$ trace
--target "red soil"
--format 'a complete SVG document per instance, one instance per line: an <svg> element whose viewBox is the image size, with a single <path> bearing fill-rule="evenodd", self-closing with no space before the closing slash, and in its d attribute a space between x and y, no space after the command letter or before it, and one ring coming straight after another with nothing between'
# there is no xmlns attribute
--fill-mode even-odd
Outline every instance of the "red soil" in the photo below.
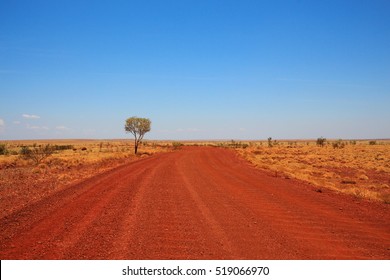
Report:
<svg viewBox="0 0 390 280"><path fill-rule="evenodd" d="M55 193L48 197L0 219L0 259L7 259L390 259L390 205L366 201L324 190L318 193L314 187L298 181L272 177L250 165L229 149L192 147L170 153L160 154L122 166Z"/></svg>

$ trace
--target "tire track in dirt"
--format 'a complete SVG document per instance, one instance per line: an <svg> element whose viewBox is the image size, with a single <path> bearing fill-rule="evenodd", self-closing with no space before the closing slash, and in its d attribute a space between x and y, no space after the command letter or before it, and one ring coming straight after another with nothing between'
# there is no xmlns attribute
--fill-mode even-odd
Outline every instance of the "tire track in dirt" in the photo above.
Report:
<svg viewBox="0 0 390 280"><path fill-rule="evenodd" d="M207 204L206 205L200 197L198 191L194 187L196 184L191 183L187 178L185 174L180 170L178 175L180 175L185 187L189 193L196 205L196 206L202 215L210 229L211 233L214 237L215 241L223 246L221 249L225 251L224 255L228 256L233 259L237 258L236 248L233 246L231 241L227 236L224 230L219 223L210 210Z"/></svg>
<svg viewBox="0 0 390 280"><path fill-rule="evenodd" d="M139 205L143 201L145 189L145 185L149 185L155 171L156 166L162 163L155 160L151 160L138 167L136 170L133 169L122 176L114 179L110 186L117 190L114 197L105 206L103 211L93 220L89 224L83 235L70 247L66 251L63 258L68 259L126 259L124 251L127 243L132 234L134 225L136 224Z"/></svg>
<svg viewBox="0 0 390 280"><path fill-rule="evenodd" d="M107 250L103 243L107 243L106 239L111 239L116 240L117 236L111 232L123 233L119 228L122 223L120 218L124 216L123 209L126 209L126 205L137 193L139 188L135 182L149 172L148 168L131 172L132 180L125 176L121 178L121 182L115 181L111 183L112 190L106 194L100 193L106 197L98 204L93 206L82 219L77 222L79 226L73 228L64 236L62 241L64 249L59 251L65 251L61 258L69 259L74 258L78 259L91 258L96 259L105 258ZM95 233L100 230L107 233L97 239ZM99 250L92 250L90 249L98 245ZM87 252L96 252L95 256ZM111 223L116 218L116 224ZM98 241L99 245L91 241ZM112 247L114 245L110 244L108 246ZM77 250L77 255L73 254ZM104 250L103 255L101 250Z"/></svg>
<svg viewBox="0 0 390 280"><path fill-rule="evenodd" d="M198 203L191 194L186 186L185 177L180 176L182 156L178 154L173 154L166 157L164 164L157 167L153 175L153 179L150 184L145 185L145 190L144 199L139 209L137 223L132 238L128 243L128 254L136 258L145 258L170 259L187 259L196 256L207 259L214 258L221 258L225 255L228 255L223 247L225 243L219 240L220 235L215 235L215 228L209 226L210 217L198 209ZM156 200L156 193L158 197Z"/></svg>
<svg viewBox="0 0 390 280"><path fill-rule="evenodd" d="M25 259L57 259L68 258L63 253L77 241L87 231L91 228L91 224L102 216L104 211L111 208L111 205L117 201L121 201L118 196L124 187L132 193L134 188L127 188L123 183L128 181L129 177L133 178L137 178L143 175L147 170L143 167L144 162L140 163L131 164L133 172L123 174L123 168L118 168L103 176L98 176L83 183L71 188L71 191L65 190L29 207L18 212L10 217L6 217L4 229L10 228L14 222L19 226L14 234L16 237L8 236L8 242L1 243L2 252L6 254L7 250L3 247L8 247L9 254L18 255ZM18 246L18 244L27 244L28 249ZM24 223L18 222L20 218ZM74 257L79 258L78 254ZM132 184L133 187L138 185Z"/></svg>
<svg viewBox="0 0 390 280"><path fill-rule="evenodd" d="M298 181L272 177L253 167L230 150L206 147L186 147L181 150L158 155L116 168L61 191L5 217L0 220L0 259L7 259L390 259L390 205L364 201L327 191L318 194L313 187Z"/></svg>
<svg viewBox="0 0 390 280"><path fill-rule="evenodd" d="M354 210L351 216L339 211L345 208L335 207L334 198L338 198L339 203L341 197L336 194L331 195L332 200L325 200L314 191L313 187L305 192L301 185L297 187L296 182L279 178L269 177L265 182L263 173L257 174L259 181L250 181L251 175L260 172L249 168L242 168L242 172L238 174L234 170L234 166L230 162L235 162L233 154L230 160L226 159L222 162L217 156L212 157L209 152L205 157L213 169L226 170L225 174L209 168L207 176L216 175L220 183L216 186L224 186L222 191L238 192L236 186L248 186L239 190L239 194L236 198L236 203L244 202L243 207L251 206L251 210L261 216L263 221L272 226L272 230L283 234L290 242L295 239L294 243L287 247L293 248L295 244L299 244L299 251L308 258L325 258L330 259L339 258L356 258L357 253L363 258L371 258L372 247L379 244L376 249L381 250L380 258L385 258L389 255L390 235L389 221L384 219L377 223L379 227L372 224L373 216L365 217L365 223L356 221L357 216ZM388 206L380 205L384 212L388 214ZM239 164L237 168L243 167Z"/></svg>

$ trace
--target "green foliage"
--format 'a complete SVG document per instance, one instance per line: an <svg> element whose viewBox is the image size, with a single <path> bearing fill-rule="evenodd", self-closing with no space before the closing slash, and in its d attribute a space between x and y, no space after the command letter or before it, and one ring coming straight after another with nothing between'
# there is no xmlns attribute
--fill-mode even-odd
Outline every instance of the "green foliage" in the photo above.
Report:
<svg viewBox="0 0 390 280"><path fill-rule="evenodd" d="M53 149L57 151L68 150L74 149L74 146L72 145L55 145L54 144Z"/></svg>
<svg viewBox="0 0 390 280"><path fill-rule="evenodd" d="M149 119L145 118L139 118L134 116L132 117L127 119L125 123L125 131L130 133L134 135L135 141L135 154L137 154L138 146L145 134L151 130L151 122Z"/></svg>
<svg viewBox="0 0 390 280"><path fill-rule="evenodd" d="M326 138L322 137L319 138L318 137L316 142L317 146L323 147L324 146L326 142Z"/></svg>
<svg viewBox="0 0 390 280"><path fill-rule="evenodd" d="M174 149L177 149L181 147L182 146L184 145L180 142L173 142L172 145Z"/></svg>
<svg viewBox="0 0 390 280"><path fill-rule="evenodd" d="M6 146L6 144L0 144L0 155L6 155L8 154L8 150Z"/></svg>
<svg viewBox="0 0 390 280"><path fill-rule="evenodd" d="M22 146L19 153L22 157L26 156L32 151L26 146Z"/></svg>
<svg viewBox="0 0 390 280"><path fill-rule="evenodd" d="M23 146L20 151L20 156L24 159L33 161L35 165L37 165L52 154L54 152L55 148L55 147L49 144L45 145L40 145L34 144L31 148L26 146Z"/></svg>
<svg viewBox="0 0 390 280"><path fill-rule="evenodd" d="M372 140L373 141L369 141L369 145L375 145L378 143L376 141Z"/></svg>

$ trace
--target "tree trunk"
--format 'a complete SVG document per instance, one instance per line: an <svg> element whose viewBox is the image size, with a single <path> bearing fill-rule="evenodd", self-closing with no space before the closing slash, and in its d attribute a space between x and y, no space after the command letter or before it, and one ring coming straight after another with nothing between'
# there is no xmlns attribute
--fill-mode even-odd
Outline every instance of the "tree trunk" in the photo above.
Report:
<svg viewBox="0 0 390 280"><path fill-rule="evenodd" d="M138 147L138 143L136 138L135 141L135 145L134 150L135 148L134 152L135 150L135 154L137 154Z"/></svg>

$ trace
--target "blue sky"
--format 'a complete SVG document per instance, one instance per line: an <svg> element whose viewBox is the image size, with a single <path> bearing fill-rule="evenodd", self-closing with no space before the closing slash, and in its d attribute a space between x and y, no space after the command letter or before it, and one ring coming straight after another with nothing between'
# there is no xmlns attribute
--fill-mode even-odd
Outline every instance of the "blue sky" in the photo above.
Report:
<svg viewBox="0 0 390 280"><path fill-rule="evenodd" d="M93 138L126 138L123 121L130 116L149 117L152 121L152 131L144 138L155 139L287 139L326 137L331 138L390 138L390 1L259 1L240 0L114 1L22 1L0 0L0 139Z"/></svg>

